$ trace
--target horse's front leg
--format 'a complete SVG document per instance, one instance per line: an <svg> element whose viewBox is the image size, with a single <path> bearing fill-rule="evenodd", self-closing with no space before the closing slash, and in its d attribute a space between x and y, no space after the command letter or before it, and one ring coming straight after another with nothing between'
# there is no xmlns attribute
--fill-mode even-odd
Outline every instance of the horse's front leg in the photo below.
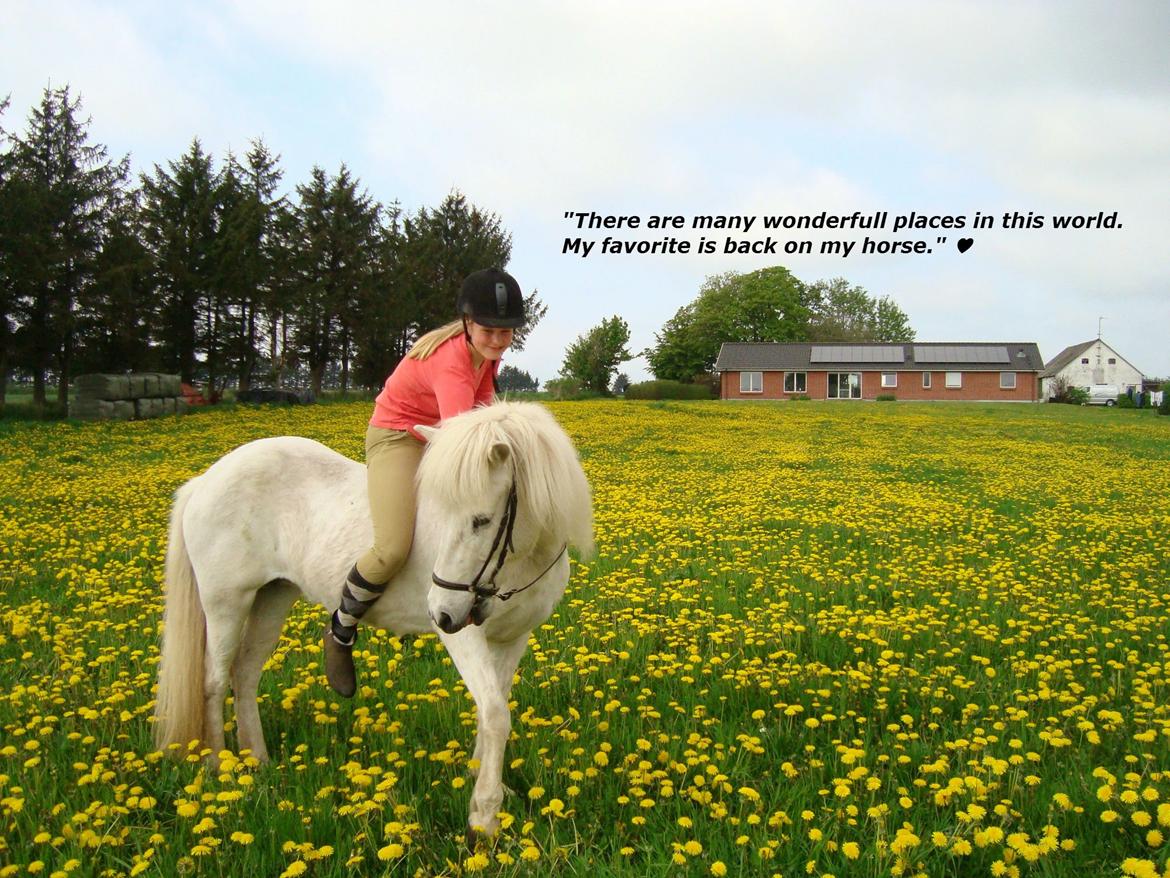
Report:
<svg viewBox="0 0 1170 878"><path fill-rule="evenodd" d="M444 635L443 640L477 706L477 736L474 753L479 766L470 806L469 823L471 828L491 836L498 831L500 824L497 816L503 801L502 775L506 744L510 736L511 722L508 704L513 676L527 644L527 635L510 642L488 642L480 629L469 628L455 635Z"/></svg>

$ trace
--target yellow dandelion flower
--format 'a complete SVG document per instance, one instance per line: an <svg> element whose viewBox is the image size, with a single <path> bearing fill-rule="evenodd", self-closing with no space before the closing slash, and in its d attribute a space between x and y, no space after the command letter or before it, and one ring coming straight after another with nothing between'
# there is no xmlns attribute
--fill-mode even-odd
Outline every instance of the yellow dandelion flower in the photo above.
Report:
<svg viewBox="0 0 1170 878"><path fill-rule="evenodd" d="M476 872L481 871L490 864L490 859L485 853L477 853L463 861L464 870L468 872Z"/></svg>
<svg viewBox="0 0 1170 878"><path fill-rule="evenodd" d="M400 858L404 855L405 851L403 845L397 843L393 843L380 848L377 852L378 860L388 861Z"/></svg>

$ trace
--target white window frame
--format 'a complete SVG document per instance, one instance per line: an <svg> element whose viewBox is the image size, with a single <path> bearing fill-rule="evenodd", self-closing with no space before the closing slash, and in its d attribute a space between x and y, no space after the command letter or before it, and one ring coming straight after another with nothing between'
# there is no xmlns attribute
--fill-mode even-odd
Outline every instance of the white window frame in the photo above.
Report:
<svg viewBox="0 0 1170 878"><path fill-rule="evenodd" d="M828 399L842 399L849 400L862 398L862 373L858 372L828 372L826 378L826 394ZM856 376L856 395L852 395L853 384L851 381L847 381L850 390L850 394L846 396L840 396L840 378L843 376ZM833 383L832 380L833 376L837 376L838 396L828 395Z"/></svg>
<svg viewBox="0 0 1170 878"><path fill-rule="evenodd" d="M1013 372L1000 372L1000 389L1009 390L1015 390L1017 387L1017 373ZM1006 384L1005 381L1010 376L1011 384Z"/></svg>
<svg viewBox="0 0 1170 878"><path fill-rule="evenodd" d="M784 393L807 393L807 372L784 372ZM790 377L792 386L790 389Z"/></svg>
<svg viewBox="0 0 1170 878"><path fill-rule="evenodd" d="M951 372L949 371L945 373L945 387L948 389L962 389L962 372Z"/></svg>
<svg viewBox="0 0 1170 878"><path fill-rule="evenodd" d="M883 372L881 375L881 388L897 388L898 384L898 374L895 372Z"/></svg>
<svg viewBox="0 0 1170 878"><path fill-rule="evenodd" d="M931 389L932 385L932 373L928 371L922 373L922 389Z"/></svg>
<svg viewBox="0 0 1170 878"><path fill-rule="evenodd" d="M740 393L762 393L762 371L740 371ZM745 377L749 386L745 388Z"/></svg>

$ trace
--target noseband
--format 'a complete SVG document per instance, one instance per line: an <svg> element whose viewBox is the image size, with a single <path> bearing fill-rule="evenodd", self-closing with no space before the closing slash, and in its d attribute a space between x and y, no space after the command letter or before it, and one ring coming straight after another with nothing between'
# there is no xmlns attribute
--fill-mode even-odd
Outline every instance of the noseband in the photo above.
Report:
<svg viewBox="0 0 1170 878"><path fill-rule="evenodd" d="M474 593L476 605L494 597L504 601L529 588L542 578L565 552L567 545L563 546L548 566L536 577L525 586L501 593L495 579L505 562L509 551L516 552L511 539L517 515L518 501L515 480L513 480L507 498L503 514L490 550L476 575L470 583L460 583L444 580L432 571L432 581L435 585L448 590ZM485 585L480 584L488 565L499 549L499 553L494 567Z"/></svg>

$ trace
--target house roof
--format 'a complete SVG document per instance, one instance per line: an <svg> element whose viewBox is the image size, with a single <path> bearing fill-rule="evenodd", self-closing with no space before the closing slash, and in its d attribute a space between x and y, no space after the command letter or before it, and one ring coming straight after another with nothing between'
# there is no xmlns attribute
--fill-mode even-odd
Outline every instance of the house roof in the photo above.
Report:
<svg viewBox="0 0 1170 878"><path fill-rule="evenodd" d="M862 369L873 371L937 371L960 368L964 371L1041 371L1045 366L1036 343L973 342L919 342L892 344L857 343L738 343L726 342L721 347L714 369L719 372L751 370L766 371L848 371Z"/></svg>
<svg viewBox="0 0 1170 878"><path fill-rule="evenodd" d="M1095 339L1067 347L1046 364L1041 377L1048 377L1059 372L1077 358L1098 340Z"/></svg>

